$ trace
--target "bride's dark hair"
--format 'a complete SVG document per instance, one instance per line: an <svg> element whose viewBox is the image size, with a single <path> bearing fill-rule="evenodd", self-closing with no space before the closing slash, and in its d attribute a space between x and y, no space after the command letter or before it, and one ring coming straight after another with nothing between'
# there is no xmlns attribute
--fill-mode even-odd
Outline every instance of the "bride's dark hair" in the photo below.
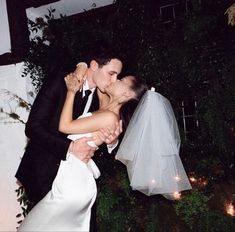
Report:
<svg viewBox="0 0 235 232"><path fill-rule="evenodd" d="M140 100L144 94L148 89L148 86L144 83L139 80L138 80L136 76L132 76L132 84L131 88L135 93L135 98L133 99L131 99L122 105L119 112L120 113L120 117L122 121L123 131L124 132L122 135L124 134L131 118Z"/></svg>

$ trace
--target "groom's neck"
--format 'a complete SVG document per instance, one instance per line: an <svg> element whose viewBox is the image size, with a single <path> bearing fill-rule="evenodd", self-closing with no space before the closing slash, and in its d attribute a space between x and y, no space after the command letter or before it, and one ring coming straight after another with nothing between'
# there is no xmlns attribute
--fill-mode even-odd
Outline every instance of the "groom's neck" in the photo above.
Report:
<svg viewBox="0 0 235 232"><path fill-rule="evenodd" d="M97 87L93 79L94 75L94 72L92 70L88 69L87 72L87 76L86 80L89 87L89 89L96 88Z"/></svg>

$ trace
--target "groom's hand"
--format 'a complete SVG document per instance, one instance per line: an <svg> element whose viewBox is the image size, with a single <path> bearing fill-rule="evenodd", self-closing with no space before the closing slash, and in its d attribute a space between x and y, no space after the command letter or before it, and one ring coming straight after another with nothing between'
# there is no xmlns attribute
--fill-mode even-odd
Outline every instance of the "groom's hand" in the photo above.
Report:
<svg viewBox="0 0 235 232"><path fill-rule="evenodd" d="M96 149L97 148L89 146L87 142L92 141L94 141L94 139L90 137L84 137L77 140L73 141L72 141L69 148L69 152L74 155L79 159L82 161L87 162L89 161L94 154L94 153Z"/></svg>

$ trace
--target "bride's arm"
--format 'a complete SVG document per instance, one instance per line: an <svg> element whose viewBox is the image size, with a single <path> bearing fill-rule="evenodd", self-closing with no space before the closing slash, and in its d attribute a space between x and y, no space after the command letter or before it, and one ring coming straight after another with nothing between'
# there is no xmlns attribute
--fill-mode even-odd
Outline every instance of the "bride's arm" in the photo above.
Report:
<svg viewBox="0 0 235 232"><path fill-rule="evenodd" d="M90 133L94 132L106 127L110 127L111 129L115 129L116 123L117 121L118 123L118 116L113 113L113 112L109 111L97 112L88 117L80 118L79 118L75 120L72 119L72 103L71 105L72 100L70 99L73 97L68 96L66 99L62 112L60 119L59 127L59 131L68 134Z"/></svg>
<svg viewBox="0 0 235 232"><path fill-rule="evenodd" d="M73 107L75 95L76 93L80 88L78 87L79 83L75 81L74 83L73 78L72 76L65 78L67 89L68 89L65 101L60 118L59 127L59 131L60 131L67 134L90 133L106 127L110 127L111 129L115 129L115 124L118 120L118 116L112 112L105 110L107 111L98 112L92 115L92 116L81 118L75 120L74 121L72 116L73 114Z"/></svg>
<svg viewBox="0 0 235 232"><path fill-rule="evenodd" d="M69 90L68 90L65 101L60 118L59 127L59 131L68 134L90 133L94 132L98 130L106 127L110 127L113 129L115 128L115 124L118 120L118 117L113 112L109 111L97 112L88 117L81 118L73 120L72 116L73 114L73 107L75 95L75 93Z"/></svg>

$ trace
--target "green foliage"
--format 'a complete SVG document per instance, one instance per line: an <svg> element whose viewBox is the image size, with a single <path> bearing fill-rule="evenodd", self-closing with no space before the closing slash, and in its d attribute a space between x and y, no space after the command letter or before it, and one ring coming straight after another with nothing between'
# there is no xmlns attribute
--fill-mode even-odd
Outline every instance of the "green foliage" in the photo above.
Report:
<svg viewBox="0 0 235 232"><path fill-rule="evenodd" d="M159 224L159 220L157 214L158 216L158 210L159 208L157 204L153 204L150 206L149 213L150 221L148 225L147 224L146 232L158 231L157 230Z"/></svg>
<svg viewBox="0 0 235 232"><path fill-rule="evenodd" d="M234 229L233 218L230 216L225 214L220 211L213 210L209 210L200 217L200 221L198 223L198 231L203 232L232 232Z"/></svg>
<svg viewBox="0 0 235 232"><path fill-rule="evenodd" d="M15 191L17 195L17 200L21 206L21 208L22 212L17 214L16 217L20 220L16 223L20 224L25 216L27 215L32 208L33 206L28 199L27 195L25 191L24 187L20 186L19 188L15 190Z"/></svg>
<svg viewBox="0 0 235 232"><path fill-rule="evenodd" d="M176 214L182 218L182 219L188 226L191 230L197 225L198 221L198 219L208 211L207 203L209 199L209 198L200 192L198 191L193 191L192 193L186 196L181 200L174 204L176 205L174 205L176 212Z"/></svg>
<svg viewBox="0 0 235 232"><path fill-rule="evenodd" d="M1 99L6 102L9 108L10 109L2 109L4 108L0 107L0 112L1 113L5 115L5 118L2 117L0 120L1 123L21 123L25 124L26 123L17 112L18 109L20 108L26 110L27 112L30 111L31 107L31 104L27 102L23 99L14 93L10 91L5 89L1 89L0 92Z"/></svg>
<svg viewBox="0 0 235 232"><path fill-rule="evenodd" d="M100 182L98 184L97 209L97 218L100 231L104 231L123 232L128 230L135 215L131 209L135 206L137 200L133 197L131 195L128 178L124 167L120 163L109 158L101 157L105 160L105 164L102 168L103 172L102 178L100 178ZM106 169L110 164L112 167L112 172ZM122 227L119 227L121 223ZM96 162L99 163L99 161Z"/></svg>
<svg viewBox="0 0 235 232"><path fill-rule="evenodd" d="M185 223L191 231L210 232L231 232L234 228L233 219L231 216L227 215L223 212L216 210L210 209L208 206L209 197L197 190L193 190L189 195L183 197L183 199L175 203L174 206L176 213Z"/></svg>

